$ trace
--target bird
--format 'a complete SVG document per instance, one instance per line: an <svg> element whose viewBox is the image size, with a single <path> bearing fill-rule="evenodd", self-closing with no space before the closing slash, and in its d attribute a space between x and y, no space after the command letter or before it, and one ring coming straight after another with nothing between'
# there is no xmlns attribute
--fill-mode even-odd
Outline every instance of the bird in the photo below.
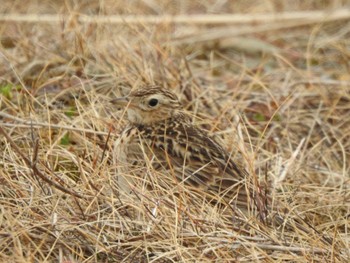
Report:
<svg viewBox="0 0 350 263"><path fill-rule="evenodd" d="M115 158L119 164L134 166L147 156L153 160L152 167L156 170L161 170L173 174L177 182L193 189L197 189L211 197L215 196L219 199L245 209L258 205L257 191L247 183L250 178L245 168L232 159L232 153L228 152L219 142L205 130L197 125L192 123L190 115L184 111L183 107L177 95L169 89L154 85L155 86L145 86L132 90L129 95L112 100L113 104L119 108L126 108L128 124L121 133L114 146Z"/></svg>
<svg viewBox="0 0 350 263"><path fill-rule="evenodd" d="M125 168L130 170L122 169L118 172L129 172L134 169L140 172L140 163L144 163L146 157L150 161L152 168L159 171L166 176L170 174L176 178L176 183L184 185L192 190L197 190L214 201L234 208L235 215L245 215L253 213L265 224L271 224L275 227L284 227L292 229L299 229L308 235L312 231L321 236L325 243L330 244L329 238L325 237L302 219L298 217L290 217L285 206L275 201L272 209L272 198L266 191L262 191L260 186L247 171L242 164L238 163L231 157L235 155L226 150L222 144L205 130L191 121L191 116L184 109L177 95L169 89L154 85L152 86L145 86L132 90L129 95L112 100L113 104L119 108L125 108L127 115L128 123L114 144L114 158L117 166ZM128 189L131 182L127 182L124 177L119 177L119 187Z"/></svg>

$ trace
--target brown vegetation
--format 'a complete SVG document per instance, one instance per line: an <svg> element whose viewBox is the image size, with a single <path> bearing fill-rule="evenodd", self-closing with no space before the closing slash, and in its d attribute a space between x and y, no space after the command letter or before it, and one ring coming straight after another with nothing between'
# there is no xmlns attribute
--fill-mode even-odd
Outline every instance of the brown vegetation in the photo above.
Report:
<svg viewBox="0 0 350 263"><path fill-rule="evenodd" d="M345 1L231 1L191 1L139 1L99 1L64 1L45 1L38 6L38 1L2 1L0 11L0 262L229 262L236 261L287 262L349 262L350 168L350 10L342 7ZM237 146L243 154L243 158L250 173L256 175L269 192L310 227L306 233L296 228L269 228L257 219L247 218L247 227L236 223L233 216L195 197L196 193L185 191L183 196L176 196L161 188L155 193L137 187L129 197L118 196L114 181L116 170L112 160L111 148L125 122L120 112L108 101L129 91L131 87L155 83L173 89L179 94L187 110L193 113L196 122L225 142L228 151ZM284 13L278 20L272 19L275 13Z"/></svg>

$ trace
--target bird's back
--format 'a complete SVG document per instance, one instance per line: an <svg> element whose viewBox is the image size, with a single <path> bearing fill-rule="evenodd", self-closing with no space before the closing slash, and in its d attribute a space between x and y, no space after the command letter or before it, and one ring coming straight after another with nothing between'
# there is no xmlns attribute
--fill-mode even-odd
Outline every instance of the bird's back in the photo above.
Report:
<svg viewBox="0 0 350 263"><path fill-rule="evenodd" d="M215 139L209 136L207 132L189 122L185 115L180 114L169 119L149 125L138 125L125 131L126 132L132 134L132 138L129 142L127 157L129 163L138 163L146 158L151 159L153 168L174 174L178 182L207 192L220 198L224 196L226 200L241 204L246 205L250 190L246 187L247 173L244 168L235 163L230 156Z"/></svg>

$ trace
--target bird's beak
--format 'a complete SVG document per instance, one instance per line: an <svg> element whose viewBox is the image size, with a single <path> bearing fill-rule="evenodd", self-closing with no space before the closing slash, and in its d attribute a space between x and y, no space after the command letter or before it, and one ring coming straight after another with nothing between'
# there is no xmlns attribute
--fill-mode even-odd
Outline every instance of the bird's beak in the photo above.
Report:
<svg viewBox="0 0 350 263"><path fill-rule="evenodd" d="M123 108L129 105L131 101L130 100L128 97L119 97L121 98L117 98L110 101L113 104L117 107L119 108Z"/></svg>

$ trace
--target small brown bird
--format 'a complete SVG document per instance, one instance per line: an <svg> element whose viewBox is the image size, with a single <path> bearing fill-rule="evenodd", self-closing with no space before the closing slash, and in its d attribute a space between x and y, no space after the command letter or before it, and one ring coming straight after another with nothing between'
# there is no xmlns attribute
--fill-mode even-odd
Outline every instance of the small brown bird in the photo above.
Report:
<svg viewBox="0 0 350 263"><path fill-rule="evenodd" d="M125 128L115 144L115 159L118 167L129 167L128 173L135 170L139 173L146 173L140 166L140 161L146 164L145 159L152 160L146 163L156 170L163 171L165 176L174 175L178 183L183 183L192 189L200 189L200 194L204 193L215 202L225 199L224 203L229 203L235 207L240 208L243 213L248 210L256 210L262 221L271 220L274 225L288 227L292 229L298 229L308 234L315 230L298 218L292 218L284 212L279 211L283 206L277 208L273 214L267 212L271 204L271 197L262 194L257 190L252 185L250 177L244 168L235 163L228 152L212 137L203 129L191 123L190 118L183 110L178 97L172 92L157 86L148 86L133 91L127 96L112 101L119 107L125 107L128 115L129 125ZM120 189L125 186L125 182L118 183ZM325 242L330 242L324 237Z"/></svg>
<svg viewBox="0 0 350 263"><path fill-rule="evenodd" d="M226 201L246 209L253 198L253 192L247 184L248 175L244 168L235 163L228 152L212 137L203 129L191 123L190 118L183 110L179 99L172 91L156 86L148 86L133 91L127 96L112 101L119 107L126 107L129 123L115 144L115 151L117 163L131 164L145 158L145 154L151 159L153 168L157 170L162 170L175 175L178 182L202 190L210 195L220 198L224 197Z"/></svg>

